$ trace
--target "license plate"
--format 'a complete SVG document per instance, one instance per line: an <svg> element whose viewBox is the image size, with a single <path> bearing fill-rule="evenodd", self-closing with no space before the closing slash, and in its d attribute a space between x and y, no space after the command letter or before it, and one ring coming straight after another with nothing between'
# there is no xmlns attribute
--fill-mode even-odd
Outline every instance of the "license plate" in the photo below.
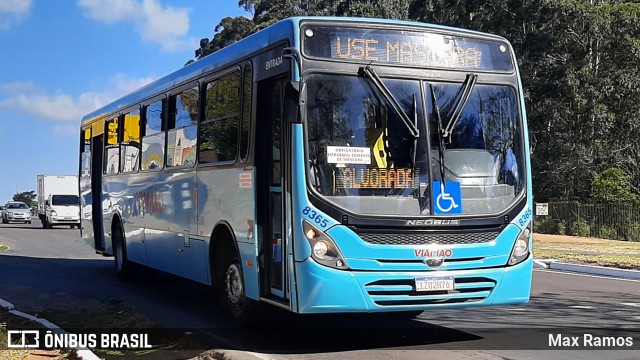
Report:
<svg viewBox="0 0 640 360"><path fill-rule="evenodd" d="M69 217L64 217L65 220L70 220L73 218Z"/></svg>
<svg viewBox="0 0 640 360"><path fill-rule="evenodd" d="M415 278L415 283L416 291L439 291L454 290L454 277L423 277L421 278Z"/></svg>

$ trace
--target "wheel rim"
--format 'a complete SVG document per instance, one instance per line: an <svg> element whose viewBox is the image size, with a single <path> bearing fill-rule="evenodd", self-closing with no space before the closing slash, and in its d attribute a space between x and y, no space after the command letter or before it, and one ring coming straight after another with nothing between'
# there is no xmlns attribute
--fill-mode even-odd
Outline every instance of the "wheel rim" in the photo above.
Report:
<svg viewBox="0 0 640 360"><path fill-rule="evenodd" d="M226 287L226 291L228 300L233 312L236 313L242 311L244 304L244 290L242 278L241 271L238 264L230 264L227 270L225 279Z"/></svg>

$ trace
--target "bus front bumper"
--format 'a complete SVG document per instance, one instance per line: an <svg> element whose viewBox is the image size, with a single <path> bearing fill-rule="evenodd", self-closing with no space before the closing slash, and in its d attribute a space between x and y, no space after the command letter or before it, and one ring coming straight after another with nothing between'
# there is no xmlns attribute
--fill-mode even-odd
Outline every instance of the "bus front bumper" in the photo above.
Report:
<svg viewBox="0 0 640 360"><path fill-rule="evenodd" d="M335 270L319 264L310 258L296 264L296 276L299 313L363 312L381 312L459 308L473 306L481 306L524 303L529 302L533 262L531 257L516 266L485 269L459 270L419 272L399 272L351 271ZM435 293L415 292L415 279L427 277L451 277L455 278L455 290L446 292Z"/></svg>

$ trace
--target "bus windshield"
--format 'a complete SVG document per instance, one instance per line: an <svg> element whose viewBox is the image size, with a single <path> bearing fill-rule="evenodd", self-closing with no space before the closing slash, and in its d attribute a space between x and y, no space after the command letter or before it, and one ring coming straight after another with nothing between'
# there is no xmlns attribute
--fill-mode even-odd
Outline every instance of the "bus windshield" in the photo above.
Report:
<svg viewBox="0 0 640 360"><path fill-rule="evenodd" d="M494 214L507 210L524 189L524 169L523 132L515 89L509 86L474 84L462 109L455 109L462 83L431 82L399 79L382 79L402 110L415 124L410 126L366 77L323 74L311 74L305 78L307 85L307 124L310 186L320 195L337 206L354 213L374 215L428 215L433 213L432 194L433 181L449 183L458 183L461 190L462 210L457 214L468 215ZM450 119L452 111L458 111L457 121L443 124L451 126L450 131L440 130L436 108L441 112L441 119ZM414 136L413 125L418 131L418 137ZM433 106L432 99L436 99L437 107ZM443 162L444 172L440 171Z"/></svg>

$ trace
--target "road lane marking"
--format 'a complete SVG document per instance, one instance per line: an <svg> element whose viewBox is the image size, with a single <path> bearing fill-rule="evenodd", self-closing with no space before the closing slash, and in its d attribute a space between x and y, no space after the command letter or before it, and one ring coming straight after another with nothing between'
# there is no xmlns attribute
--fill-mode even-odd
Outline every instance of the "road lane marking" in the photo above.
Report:
<svg viewBox="0 0 640 360"><path fill-rule="evenodd" d="M621 305L632 306L636 307L640 307L640 303L621 303Z"/></svg>
<svg viewBox="0 0 640 360"><path fill-rule="evenodd" d="M596 278L622 281L626 281L631 282L640 283L640 280L634 279L619 278L610 276L602 276L590 274L586 274L574 272L565 271L548 269L534 269L533 271L562 274L566 275L577 276Z"/></svg>
<svg viewBox="0 0 640 360"><path fill-rule="evenodd" d="M581 309L595 309L595 307L591 306L586 306L577 305L573 306L569 306L570 308Z"/></svg>

